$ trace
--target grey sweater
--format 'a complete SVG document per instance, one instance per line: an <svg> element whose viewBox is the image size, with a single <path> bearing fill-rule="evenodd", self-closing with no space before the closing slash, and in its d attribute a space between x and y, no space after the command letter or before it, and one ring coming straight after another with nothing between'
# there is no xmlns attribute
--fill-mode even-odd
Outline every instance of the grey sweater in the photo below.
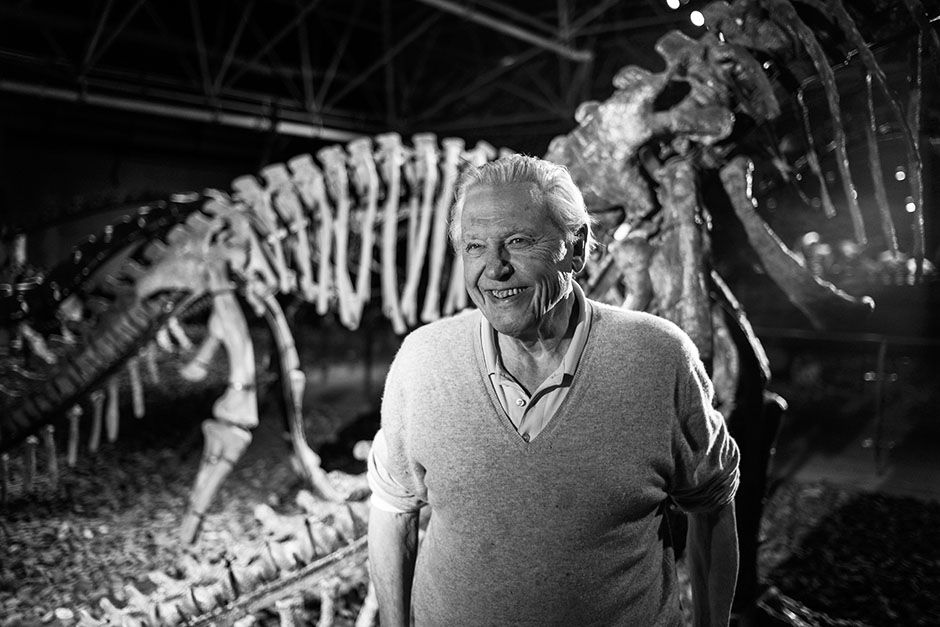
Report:
<svg viewBox="0 0 940 627"><path fill-rule="evenodd" d="M407 490L432 506L433 515L419 552L413 594L415 625L678 625L680 618L673 556L664 505L670 497L687 510L709 510L730 502L738 483L738 451L719 414L711 408L711 387L691 340L672 323L646 314L624 311L593 302L594 324L569 394L543 432L527 444L501 410L486 377L479 337L479 312L474 311L420 328L407 337L390 370L383 399L382 426L389 447L389 472Z"/></svg>

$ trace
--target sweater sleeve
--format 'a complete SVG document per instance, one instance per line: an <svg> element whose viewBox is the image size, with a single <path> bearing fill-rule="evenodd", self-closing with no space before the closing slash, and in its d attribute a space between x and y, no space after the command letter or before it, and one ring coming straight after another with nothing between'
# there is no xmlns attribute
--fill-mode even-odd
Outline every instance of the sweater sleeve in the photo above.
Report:
<svg viewBox="0 0 940 627"><path fill-rule="evenodd" d="M373 493L372 502L377 508L394 512L407 512L416 511L426 504L426 489L423 482L424 470L411 456L409 418L405 409L405 391L404 383L407 379L403 346L393 363L386 380L382 401L381 418L382 426L375 438L368 462L368 480Z"/></svg>
<svg viewBox="0 0 940 627"><path fill-rule="evenodd" d="M729 432L721 414L713 408L713 387L695 348L688 340L686 354L687 362L680 368L676 392L678 413L673 435L673 450L676 474L669 494L679 507L690 513L712 511L733 501L739 482L739 450Z"/></svg>

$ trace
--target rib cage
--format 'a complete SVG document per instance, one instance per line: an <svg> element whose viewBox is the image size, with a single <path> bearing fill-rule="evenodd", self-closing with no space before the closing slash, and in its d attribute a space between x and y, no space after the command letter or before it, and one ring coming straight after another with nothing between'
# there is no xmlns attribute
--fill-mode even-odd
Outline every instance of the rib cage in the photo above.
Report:
<svg viewBox="0 0 940 627"><path fill-rule="evenodd" d="M39 285L24 294L11 290L4 309L15 312L7 320L53 318L55 309L70 295L93 296L93 285L113 290L94 328L85 332L91 341L68 352L40 385L28 386L21 401L9 399L0 428L0 449L7 451L96 387L153 338L158 328L206 291L177 281L174 262L203 234L211 231L228 266L227 272L238 279L250 302L266 293L289 293L316 302L318 313L336 312L340 321L352 329L358 326L364 306L372 299L373 246L368 233L382 228L383 310L398 311L396 329L400 332L419 323L439 316L437 301L442 293L450 298L442 304L445 316L466 304L449 287L445 221L459 168L494 157L496 152L484 143L465 153L462 139L445 139L442 152L432 134L417 135L414 149L404 147L395 133L379 137L378 167L368 139L355 140L347 152L335 145L318 152L321 169L308 154L291 159L288 166L271 164L260 173L267 186L251 175L234 180L232 196L213 191L202 197L179 197L189 203L163 203L113 225L81 245ZM119 271L102 278L99 270L140 243L136 258L150 265L121 264ZM387 262L398 260L396 246L402 222L407 221L409 246L401 273ZM411 299L410 306L400 303L400 282ZM164 289L174 293L153 300ZM405 194L403 202L389 190ZM12 304L26 301L27 310ZM425 300L418 291L427 286Z"/></svg>

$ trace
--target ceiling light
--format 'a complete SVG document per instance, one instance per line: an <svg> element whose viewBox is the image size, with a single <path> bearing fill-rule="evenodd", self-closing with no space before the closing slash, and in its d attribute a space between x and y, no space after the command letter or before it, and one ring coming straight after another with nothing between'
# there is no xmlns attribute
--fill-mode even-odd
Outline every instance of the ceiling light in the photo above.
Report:
<svg viewBox="0 0 940 627"><path fill-rule="evenodd" d="M699 27L703 26L705 22L704 15L699 11L696 10L691 12L690 17L691 22L694 26Z"/></svg>
<svg viewBox="0 0 940 627"><path fill-rule="evenodd" d="M666 3L669 8L674 10L678 9L681 5L680 0L666 0Z"/></svg>
<svg viewBox="0 0 940 627"><path fill-rule="evenodd" d="M904 181L906 178L906 173L904 169L904 168L899 166L896 170L895 175L896 182L897 181Z"/></svg>

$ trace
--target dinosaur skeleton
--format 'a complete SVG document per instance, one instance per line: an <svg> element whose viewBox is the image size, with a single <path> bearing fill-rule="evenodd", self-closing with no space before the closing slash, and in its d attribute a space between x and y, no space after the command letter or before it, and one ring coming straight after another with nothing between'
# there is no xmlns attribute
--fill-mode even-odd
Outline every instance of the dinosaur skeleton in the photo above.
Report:
<svg viewBox="0 0 940 627"><path fill-rule="evenodd" d="M184 538L193 539L213 495L249 442L258 419L253 349L236 293L267 321L276 342L296 464L317 494L316 516L328 511L334 524L316 531L261 508L257 515L288 545L270 544L259 571L237 573L210 591L189 588L188 599L169 604L131 593L142 623L154 624L210 612L210 606L239 607L231 592L309 562L340 535L351 540L362 521L348 498L368 493L360 478L339 481L326 475L303 437L301 400L305 379L278 296L295 294L324 314L334 309L343 325L356 329L370 300L376 234L378 230L382 308L397 333L466 307L459 260L446 258L447 214L460 168L495 158L496 150L484 143L467 152L461 139L418 134L407 148L395 132L358 140L264 168L260 176L235 179L232 196L218 191L179 196L141 210L82 245L44 281L5 285L0 290L0 310L38 361L56 357L32 325L40 311L56 311L62 329L75 325L77 301L97 331L76 342L44 378L17 364L10 369L25 381L2 391L6 418L0 424L0 445L5 451L24 440L33 457L27 475L35 475L36 433L58 414L69 420L68 461L74 463L82 411L79 399L91 390L93 407L89 449L98 447L103 422L109 438L117 435L115 371L130 364L135 410L143 407L138 358L153 354L150 343L187 345L178 318L210 306L209 333L181 374L198 381L220 346L230 359L229 386L204 424L206 451L183 527ZM792 181L792 168L774 148L758 163L740 119L765 129L782 115L769 66L791 73L799 85L811 74L819 75L832 122L837 166L857 243L867 243L868 235L851 176L838 94L828 54L789 0L739 0L712 3L703 12L711 31L696 41L675 31L662 37L655 48L667 64L658 74L631 65L618 73L609 99L580 105L574 131L553 141L546 158L568 165L594 213L620 207L623 217L603 236L608 251L592 260L587 279L588 293L671 318L688 332L713 370L726 415L744 450L761 449L758 416L766 413L766 358L734 296L710 264L710 213L722 208L703 205L699 179L703 172L717 172L733 213L769 275L815 325L869 311L871 300L850 296L806 269L757 213L752 181L756 167L767 161L782 179ZM868 103L869 164L875 180L881 177L872 94L876 85L885 97L908 149L911 196L915 200L913 254L923 257L922 176L915 136L872 53L840 1L803 0L855 46L864 66ZM823 175L801 86L796 102L807 138L806 165L819 182L821 202L828 216L836 210ZM289 623L295 610L276 578L257 592ZM884 247L897 251L895 228L881 188L875 187ZM305 574L321 592L325 609L343 588L342 576ZM361 569L346 582L365 578L356 543L335 563ZM686 84L686 96L663 110L656 102L676 82ZM113 623L126 623L130 609L103 608ZM762 478L766 457L751 452L747 460ZM405 228L404 272L397 267L399 231ZM747 494L759 507L762 483ZM911 13L923 12L918 1L907 1ZM912 99L910 118L920 115Z"/></svg>
<svg viewBox="0 0 940 627"><path fill-rule="evenodd" d="M95 303L101 309L91 341L71 347L51 377L42 378L8 404L11 419L3 425L0 439L6 447L16 443L58 411L71 414L69 451L77 452L79 405L74 404L85 389L104 386L91 394L93 413L88 447L93 453L100 445L102 429L111 443L118 437L118 384L114 368L124 362L129 370L135 415L142 415L144 405L138 355L150 340L186 351L193 348L178 319L192 310L209 307L208 334L181 370L182 377L195 382L207 376L207 366L221 347L229 360L228 387L212 407L212 419L204 422L205 452L182 528L183 537L192 541L198 532L199 523L218 488L251 440L251 430L258 425L255 355L247 323L236 293L267 321L276 343L296 461L304 477L321 495L340 502L345 497L326 481L318 457L305 442L300 405L306 378L300 367L292 335L276 295L295 294L328 310L335 305L341 322L356 329L371 298L372 266L376 226L382 228L381 271L383 309L396 318L396 331L405 332L407 325L396 282L396 255L402 170L420 170L425 180L442 180L441 188L421 185L418 206L433 208L433 230L423 227L412 237L415 245L430 248L430 256L409 267L413 285L426 284L422 318L439 318L441 289L448 289L447 314L467 303L451 286L462 283L444 276L447 215L459 169L495 157L495 150L484 144L466 153L462 139L444 139L441 164L436 161L436 137L421 135L422 151L406 150L397 134L382 136L377 160L371 139L352 140L345 151L336 145L318 152L322 170L308 154L262 169L264 184L250 175L233 180L233 194L210 190L189 202L183 221L162 220L163 231L151 227L153 240L125 236L117 241L115 227L107 227L101 239L116 244L94 255L78 248L65 264L89 280L73 279L67 283L70 308L80 295L106 291L113 302ZM151 315L129 315L133 326L116 324L115 318L163 298ZM165 207L150 207L138 228L147 229ZM386 193L381 215L378 204L382 190ZM409 315L418 311L414 293ZM407 162L415 157L422 160L419 168ZM97 272L86 271L93 256ZM51 275L67 276L59 267ZM319 247L316 267L311 260Z"/></svg>

